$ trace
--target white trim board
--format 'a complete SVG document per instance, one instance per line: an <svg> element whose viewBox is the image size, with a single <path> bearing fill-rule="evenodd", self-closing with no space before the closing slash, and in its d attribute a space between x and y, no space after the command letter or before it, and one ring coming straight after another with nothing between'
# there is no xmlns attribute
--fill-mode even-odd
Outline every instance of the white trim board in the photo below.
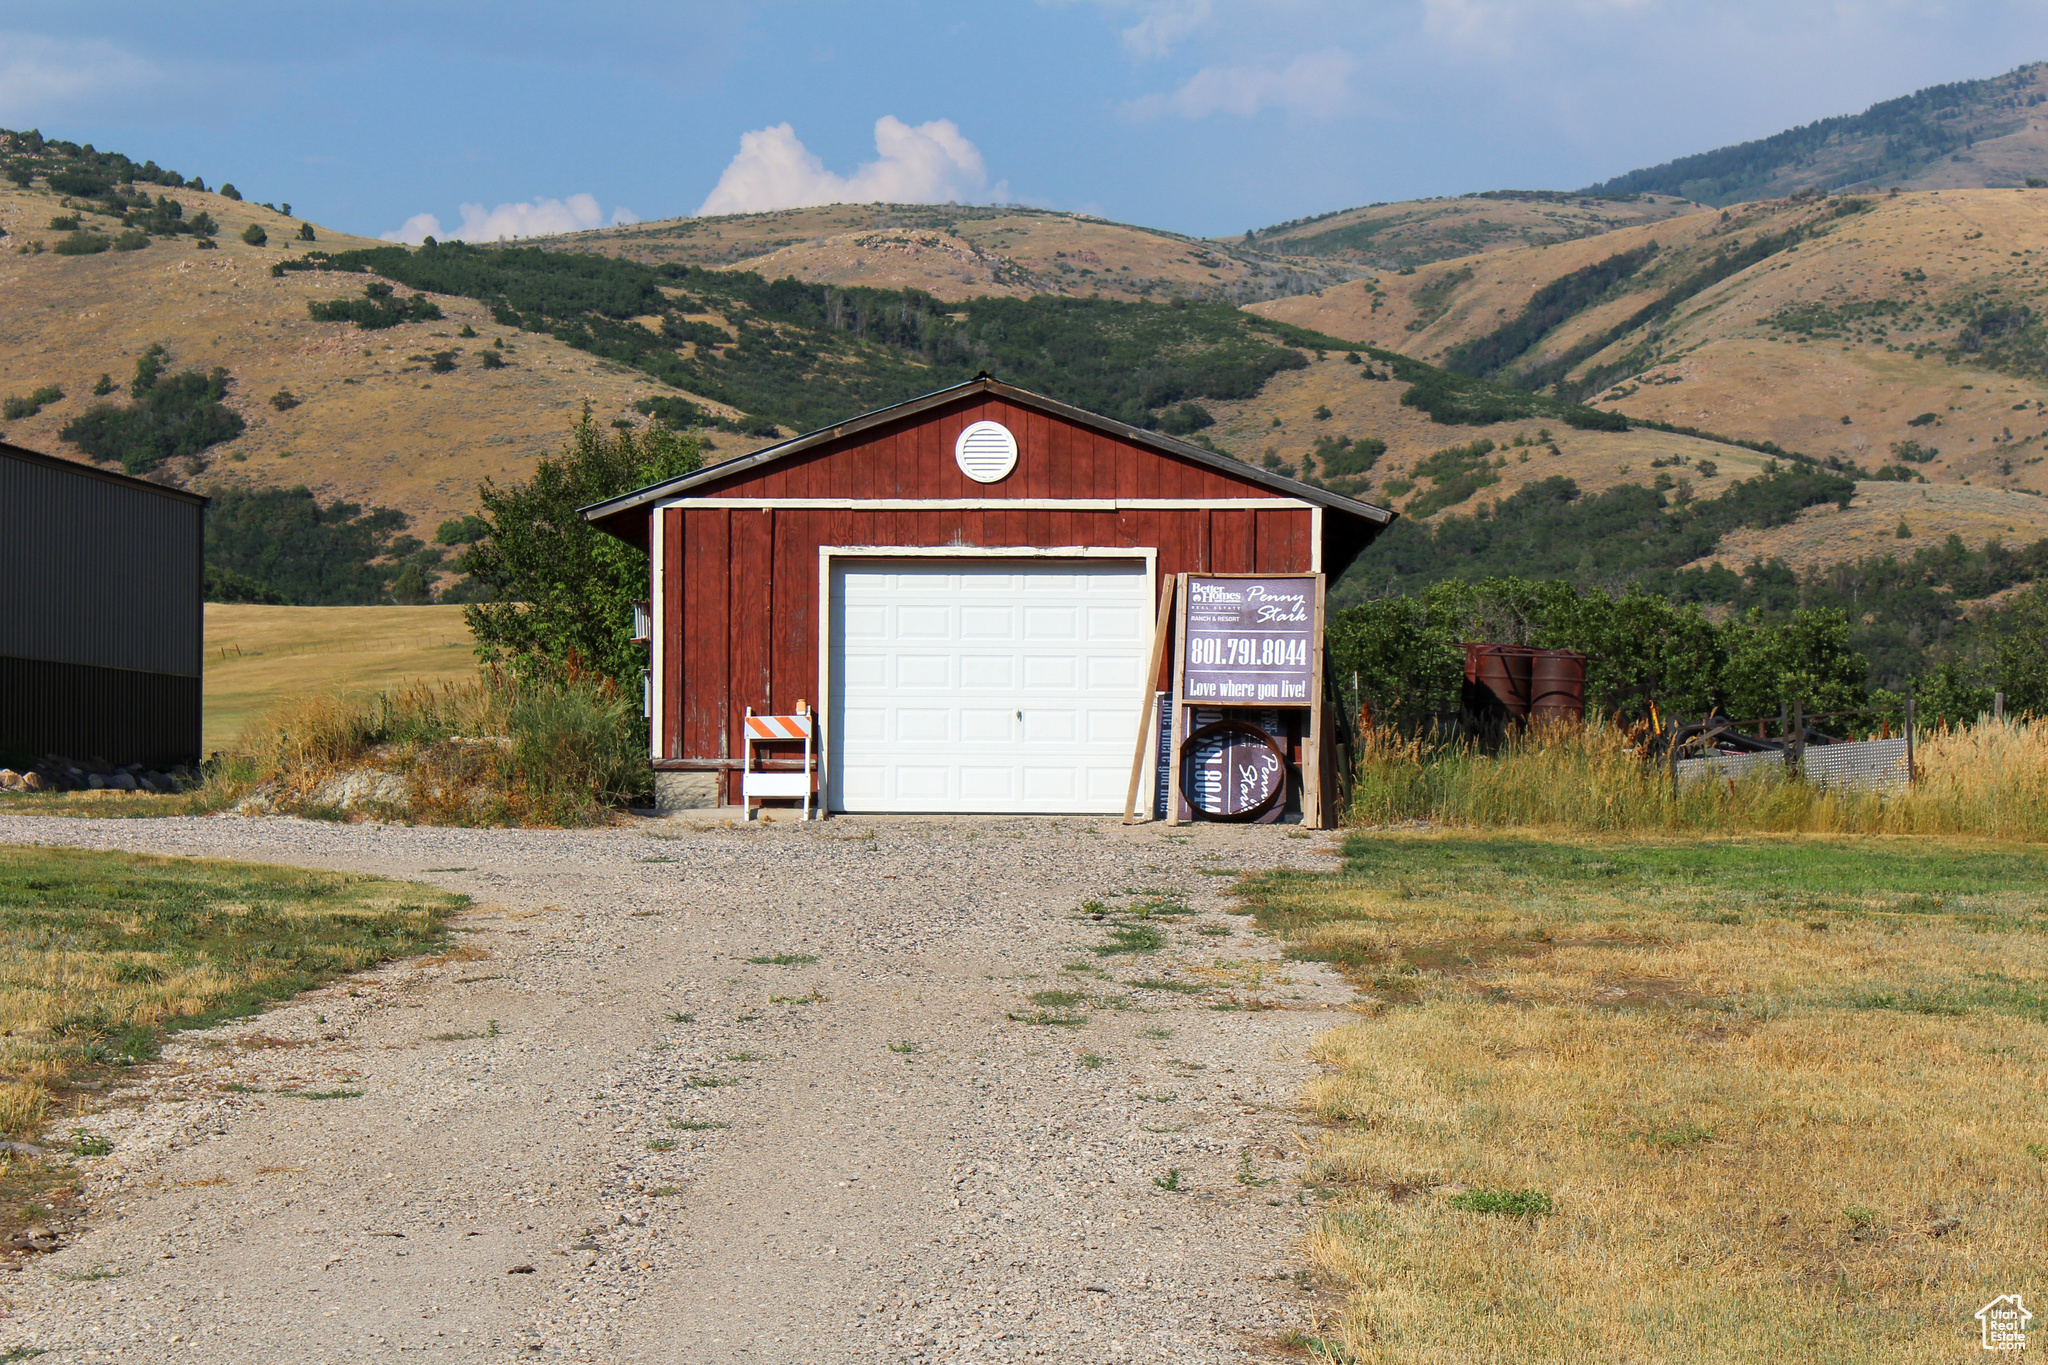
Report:
<svg viewBox="0 0 2048 1365"><path fill-rule="evenodd" d="M657 509L684 508L781 510L916 511L1029 511L1033 510L1103 512L1147 510L1201 510L1244 511L1312 510L1319 515L1323 509L1305 500L1279 497L1235 499L841 499L819 498L700 498L681 497L656 504Z"/></svg>
<svg viewBox="0 0 2048 1365"><path fill-rule="evenodd" d="M1144 560L1149 598L1157 602L1157 547L1032 547L918 546L911 547L822 545L818 548L819 568L817 607L818 635L818 703L813 713L817 720L816 752L820 818L829 818L832 813L824 801L828 791L831 713L831 577L834 558L885 559L967 559L982 560L1113 559Z"/></svg>
<svg viewBox="0 0 2048 1365"><path fill-rule="evenodd" d="M664 729L663 700L665 695L666 627L664 586L666 561L664 526L665 518L658 509L653 515L650 564L651 587L650 609L653 614L651 653L651 663L653 682L649 743L650 759L659 759L669 756L662 752Z"/></svg>

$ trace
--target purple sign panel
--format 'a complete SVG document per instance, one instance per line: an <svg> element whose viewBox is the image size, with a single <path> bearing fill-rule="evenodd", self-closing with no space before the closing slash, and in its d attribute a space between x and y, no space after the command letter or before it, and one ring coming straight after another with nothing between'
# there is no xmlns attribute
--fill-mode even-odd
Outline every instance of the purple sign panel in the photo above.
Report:
<svg viewBox="0 0 2048 1365"><path fill-rule="evenodd" d="M1317 640L1314 599L1315 581L1312 577L1238 578L1189 578L1184 626L1183 695L1188 702L1215 705L1312 706L1313 658Z"/></svg>

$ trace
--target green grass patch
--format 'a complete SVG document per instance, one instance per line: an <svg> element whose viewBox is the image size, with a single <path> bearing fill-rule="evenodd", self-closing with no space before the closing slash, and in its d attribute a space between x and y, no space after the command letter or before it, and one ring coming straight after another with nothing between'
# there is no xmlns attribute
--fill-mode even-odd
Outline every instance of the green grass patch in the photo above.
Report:
<svg viewBox="0 0 2048 1365"><path fill-rule="evenodd" d="M1158 951L1166 944L1163 931L1149 925L1118 925L1111 929L1109 942L1093 946L1091 950L1099 956L1126 954L1146 954Z"/></svg>
<svg viewBox="0 0 2048 1365"><path fill-rule="evenodd" d="M362 875L244 863L61 849L0 846L0 1130L18 1133L37 1127L50 1088L87 1073L153 1058L167 1032L243 1016L337 976L442 945L447 918L469 898L427 886Z"/></svg>
<svg viewBox="0 0 2048 1365"><path fill-rule="evenodd" d="M1530 1189L1498 1190L1473 1189L1451 1196L1446 1202L1450 1207L1469 1212L1521 1217L1548 1214L1555 1210L1551 1195Z"/></svg>
<svg viewBox="0 0 2048 1365"><path fill-rule="evenodd" d="M817 961L816 955L808 954L777 954L747 957L747 963L758 965L781 965L786 966L811 964Z"/></svg>

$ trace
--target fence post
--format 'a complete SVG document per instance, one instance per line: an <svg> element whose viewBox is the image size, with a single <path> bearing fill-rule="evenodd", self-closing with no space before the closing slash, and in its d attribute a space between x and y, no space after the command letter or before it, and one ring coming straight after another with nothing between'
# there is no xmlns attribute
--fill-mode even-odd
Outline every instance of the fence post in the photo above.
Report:
<svg viewBox="0 0 2048 1365"><path fill-rule="evenodd" d="M2002 691L1994 692L1993 719L2002 722L2005 706L2005 695Z"/></svg>
<svg viewBox="0 0 2048 1365"><path fill-rule="evenodd" d="M1908 786L1915 780L1915 737L1914 733L1915 721L1915 701L1910 686L1906 693L1904 729L1905 731Z"/></svg>
<svg viewBox="0 0 2048 1365"><path fill-rule="evenodd" d="M1804 738L1804 729L1803 702L1794 702L1792 708L1792 744L1790 752L1790 765L1794 776L1803 776Z"/></svg>
<svg viewBox="0 0 2048 1365"><path fill-rule="evenodd" d="M1674 714L1667 723L1667 758L1674 800L1678 794L1678 735L1680 727L1680 719Z"/></svg>

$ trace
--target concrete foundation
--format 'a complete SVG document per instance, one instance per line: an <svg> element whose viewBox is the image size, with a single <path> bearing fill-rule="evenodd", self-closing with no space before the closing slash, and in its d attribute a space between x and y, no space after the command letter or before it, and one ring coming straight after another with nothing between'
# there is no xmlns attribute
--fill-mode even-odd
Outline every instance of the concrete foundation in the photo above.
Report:
<svg viewBox="0 0 2048 1365"><path fill-rule="evenodd" d="M715 809L721 806L719 772L656 772L655 777L655 805L661 813Z"/></svg>

